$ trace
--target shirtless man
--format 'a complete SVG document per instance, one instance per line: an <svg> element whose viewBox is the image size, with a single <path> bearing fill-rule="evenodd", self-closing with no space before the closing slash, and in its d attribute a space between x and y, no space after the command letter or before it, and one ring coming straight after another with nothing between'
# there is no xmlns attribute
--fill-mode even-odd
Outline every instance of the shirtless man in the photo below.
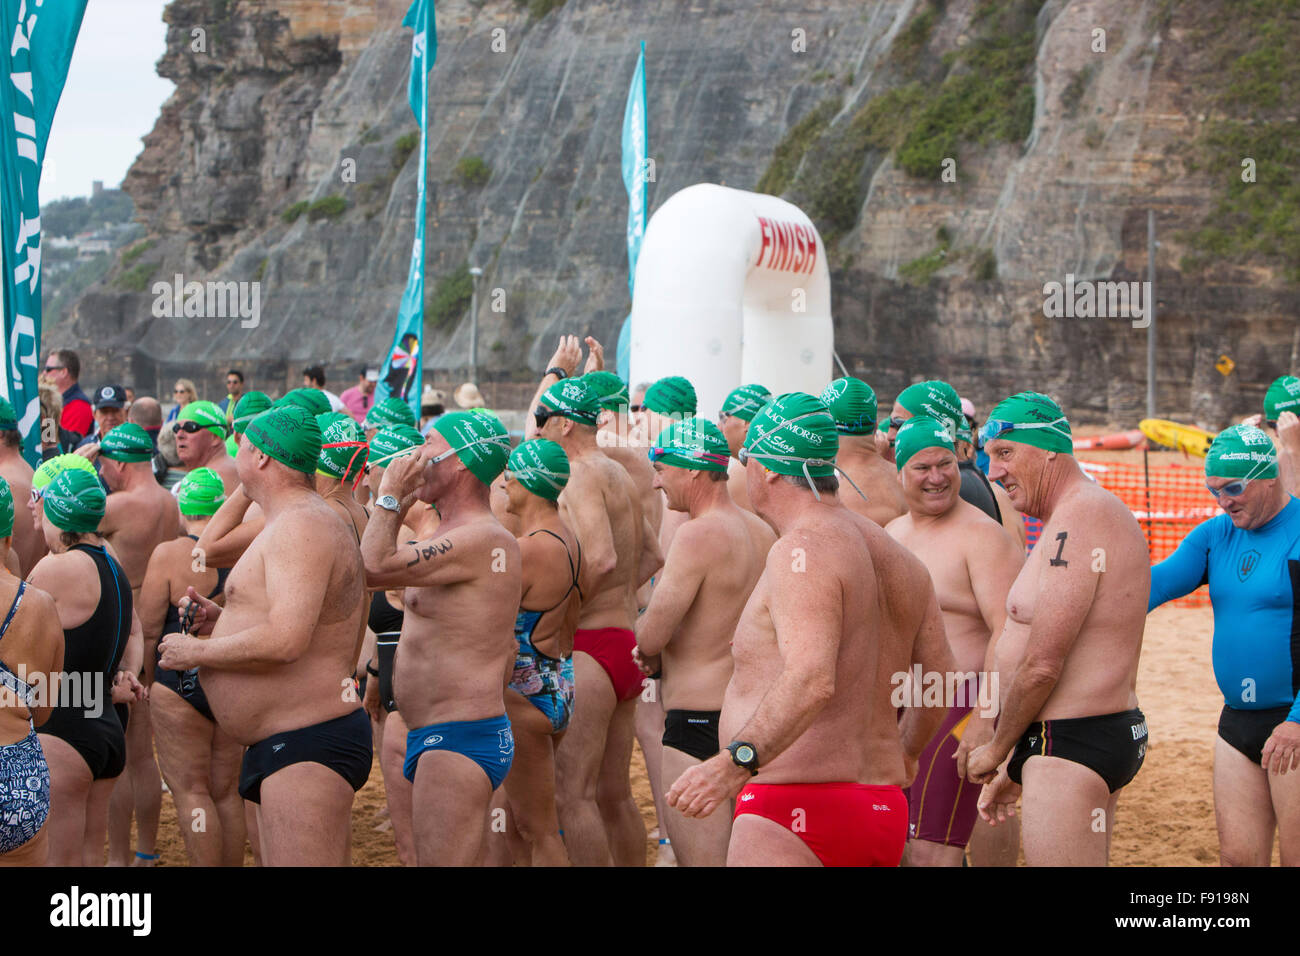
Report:
<svg viewBox="0 0 1300 956"><path fill-rule="evenodd" d="M574 640L575 712L556 756L558 808L568 854L575 865L644 865L644 822L632 798L629 773L633 742L636 701L642 690L642 674L632 659L638 588L656 572L663 561L642 513L637 487L625 470L602 452L596 442L596 424L600 411L595 394L582 379L557 381L544 390L533 413L538 436L560 443L570 463L570 478L559 500L561 518L577 535L583 554L581 587L584 599Z"/></svg>
<svg viewBox="0 0 1300 956"><path fill-rule="evenodd" d="M101 441L81 446L77 452L92 461L99 458L100 476L111 492L98 531L112 546L130 582L134 606L139 607L140 592L151 555L157 546L175 539L180 532L180 517L176 499L157 483L152 468L153 442L141 426L128 423L116 426L101 437ZM155 757L150 711L147 704L131 706L126 728L127 764L113 791L109 809L109 866L149 865L157 861L156 838L161 810L161 777ZM133 812L136 820L138 844L132 861L130 830Z"/></svg>
<svg viewBox="0 0 1300 956"><path fill-rule="evenodd" d="M1270 384L1265 396L1263 414L1247 417L1243 423L1267 430L1277 449L1278 478L1288 494L1300 496L1300 413L1300 378L1290 375L1282 375Z"/></svg>
<svg viewBox="0 0 1300 956"><path fill-rule="evenodd" d="M199 606L191 633L210 637L169 634L161 642L160 666L180 672L197 666L212 712L221 728L247 747L240 777L240 796L257 804L261 854L265 865L348 865L353 795L368 779L372 758L370 724L357 700L352 679L365 573L354 535L312 486L322 440L316 420L303 410L286 406L263 413L248 426L236 461L239 483L265 513L265 527L234 567L226 581L224 610L189 587L188 602Z"/></svg>
<svg viewBox="0 0 1300 956"><path fill-rule="evenodd" d="M227 495L232 493L240 480L234 459L228 454L225 443L225 416L214 402L207 401L195 401L184 406L171 426L176 438L177 452L183 468L188 471L200 467L210 467L221 475Z"/></svg>
<svg viewBox="0 0 1300 956"><path fill-rule="evenodd" d="M697 409L697 396L692 383L682 376L669 376L657 380L646 390L644 400L644 420L650 447L654 447L658 434L671 425L695 416ZM659 549L665 555L677 530L688 519L685 512L676 512L665 509L659 526Z"/></svg>
<svg viewBox="0 0 1300 956"><path fill-rule="evenodd" d="M733 500L740 508L753 512L748 499L746 468L734 458L743 445L750 423L761 408L772 396L767 388L759 384L747 384L733 389L724 400L719 416L719 423L728 445L729 453L732 457L728 467L728 490Z"/></svg>
<svg viewBox="0 0 1300 956"><path fill-rule="evenodd" d="M874 436L877 423L877 398L870 386L858 378L844 377L832 381L821 394L821 399L834 416L840 437L837 464L861 490L862 495L849 493L842 496L844 506L883 527L907 511L896 471L879 453Z"/></svg>
<svg viewBox="0 0 1300 956"><path fill-rule="evenodd" d="M351 530L359 547L368 519L367 510L353 497L354 488L364 475L368 456L368 447L360 426L347 413L330 413L317 419L322 431L322 448L318 459L315 482L316 490L339 515ZM364 634L370 599L368 592L361 597L363 605L357 647L359 653Z"/></svg>
<svg viewBox="0 0 1300 956"><path fill-rule="evenodd" d="M43 535L37 533L31 514L25 505L30 498L33 469L22 456L22 439L13 407L7 399L0 398L0 475L9 485L13 499L17 504L14 517L12 552L17 556L21 575L26 575L46 551Z"/></svg>
<svg viewBox="0 0 1300 956"><path fill-rule="evenodd" d="M991 739L998 697L997 684L985 659L991 635L1000 633L1005 618L1007 593L1024 563L1023 553L993 520L959 497L960 479L952 437L948 425L928 416L913 416L898 430L895 460L909 512L889 523L885 531L926 565L937 592L947 636L958 666L952 681L945 673L943 687L955 689L955 699L943 701L947 711L938 733L922 753L917 780L908 792L910 825L907 863L918 866L960 866L975 824L980 787L959 778L953 758L960 739L969 732L979 740Z"/></svg>
<svg viewBox="0 0 1300 956"><path fill-rule="evenodd" d="M1086 477L1073 458L1071 427L1056 402L1041 393L1021 392L995 407L982 433L990 461L990 478L1001 480L1019 511L1044 520L1043 533L1007 596L1007 621L990 652L1000 679L1001 704L995 735L985 744L965 733L957 755L958 773L987 786L978 803L984 819L1002 819L1013 805L1023 783L1022 840L1027 864L1106 866L1119 792L1141 768L1147 743L1146 719L1138 708L1135 687L1151 577L1145 539L1132 513L1117 497Z"/></svg>
<svg viewBox="0 0 1300 956"><path fill-rule="evenodd" d="M914 384L899 394L892 409L887 433L877 432L877 447L884 459L894 462L894 444L899 427L912 416L924 414L949 424L952 435L959 436L966 424L959 397L951 385L938 379ZM1022 519L1013 507L1004 507L1011 501L1004 492L978 469L973 460L963 457L959 450L958 458L961 477L960 497L1001 523L1008 533L1023 546L1025 539Z"/></svg>
<svg viewBox="0 0 1300 956"><path fill-rule="evenodd" d="M656 487L663 489L669 508L689 514L689 520L679 528L649 605L637 625L638 656L651 663L662 654L662 690L666 719L662 740L663 775L670 780L719 752L718 722L726 688L732 672L731 637L776 536L762 519L735 506L727 489L728 448L721 430L706 419L692 418L663 430L652 453ZM677 860L685 866L723 866L726 861L731 821L724 813L701 819L684 817L679 811L668 810L665 820Z"/></svg>
<svg viewBox="0 0 1300 956"><path fill-rule="evenodd" d="M689 817L707 816L737 797L727 865L899 865L908 831L904 787L915 772L917 758L944 715L939 708L909 708L900 725L890 692L892 677L917 662L924 670L946 672L956 666L944 636L940 611L924 567L872 522L845 509L835 494L834 458L838 439L833 418L819 398L792 392L767 405L754 419L743 451L754 509L780 536L767 555L766 566L742 614L733 639L734 670L723 705L719 739L731 741L722 753L686 770L668 792L668 802Z"/></svg>
<svg viewBox="0 0 1300 956"><path fill-rule="evenodd" d="M408 728L404 776L413 783L412 814L417 865L472 865L482 860L493 792L503 783L513 761L514 741L504 702L504 688L513 671L517 647L513 629L521 595L522 568L518 543L489 510L489 487L507 464L510 438L498 418L469 412L452 412L438 419L419 453L390 460L380 483L378 500L361 542L371 587L404 588L404 619L394 661L393 693ZM398 543L402 521L416 501L437 505L442 517L435 536L412 543Z"/></svg>

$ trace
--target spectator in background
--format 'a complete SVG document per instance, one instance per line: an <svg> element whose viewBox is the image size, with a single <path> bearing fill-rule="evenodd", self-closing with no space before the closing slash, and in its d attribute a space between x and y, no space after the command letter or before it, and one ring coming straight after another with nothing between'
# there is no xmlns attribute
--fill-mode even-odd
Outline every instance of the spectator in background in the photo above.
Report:
<svg viewBox="0 0 1300 956"><path fill-rule="evenodd" d="M218 404L219 409L230 418L230 411L244 394L244 376L241 370L231 369L226 373L226 383L227 395L225 399Z"/></svg>
<svg viewBox="0 0 1300 956"><path fill-rule="evenodd" d="M163 422L161 407L155 398L144 396L132 402L128 412L128 421L140 425L150 437L153 442L155 451L157 451L159 436Z"/></svg>
<svg viewBox="0 0 1300 956"><path fill-rule="evenodd" d="M303 388L314 388L321 391L329 400L332 412L344 412L348 410L337 395L325 389L326 375L322 365L312 365L303 370Z"/></svg>
<svg viewBox="0 0 1300 956"><path fill-rule="evenodd" d="M445 393L440 390L436 390L427 384L422 391L421 400L421 434L426 437L437 419L446 413L445 407L446 397Z"/></svg>
<svg viewBox="0 0 1300 956"><path fill-rule="evenodd" d="M59 422L61 428L77 434L77 441L90 433L93 420L93 411L90 401L78 384L80 365L78 354L71 350L57 350L49 354L43 367L42 378L61 393L61 415Z"/></svg>
<svg viewBox="0 0 1300 956"><path fill-rule="evenodd" d="M60 425L63 410L62 399L57 386L43 381L38 387L41 412L40 440L43 460L47 460L63 453L71 452L81 436L77 433L64 428Z"/></svg>
<svg viewBox="0 0 1300 956"><path fill-rule="evenodd" d="M363 368L358 370L358 384L342 392L340 399L346 410L357 423L364 423L367 414L374 405L375 401L375 390L379 377L379 370L372 368Z"/></svg>
<svg viewBox="0 0 1300 956"><path fill-rule="evenodd" d="M126 399L126 408L129 410L136 398L136 394L134 389L130 387L125 387Z"/></svg>
<svg viewBox="0 0 1300 956"><path fill-rule="evenodd" d="M182 378L177 380L173 390L173 396L177 404L168 414L165 422L175 421L180 412L186 405L198 400L196 388L191 380Z"/></svg>
<svg viewBox="0 0 1300 956"><path fill-rule="evenodd" d="M94 411L94 429L78 443L78 447L98 442L102 436L126 421L126 391L123 386L109 384L96 390L93 403Z"/></svg>

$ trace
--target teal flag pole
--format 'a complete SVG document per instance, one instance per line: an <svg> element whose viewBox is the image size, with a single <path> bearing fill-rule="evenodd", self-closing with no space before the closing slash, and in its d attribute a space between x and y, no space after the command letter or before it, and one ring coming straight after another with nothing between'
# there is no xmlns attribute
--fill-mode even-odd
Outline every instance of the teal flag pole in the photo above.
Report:
<svg viewBox="0 0 1300 956"><path fill-rule="evenodd" d="M396 330L376 388L376 403L393 396L410 404L418 423L422 385L422 365L424 310L424 263L427 157L428 75L436 58L437 44L433 0L414 0L403 21L403 26L413 29L411 66L407 97L420 129L417 203L414 237L406 287L400 304Z"/></svg>
<svg viewBox="0 0 1300 956"><path fill-rule="evenodd" d="M39 185L47 141L88 0L34 3L29 0L0 0L0 147L0 239L3 243L2 280L6 390L17 415L25 459L32 465L38 464L41 433L38 385L41 326L41 235Z"/></svg>
<svg viewBox="0 0 1300 956"><path fill-rule="evenodd" d="M626 235L629 275L629 298L633 297L636 264L646 225L648 180L648 148L647 101L645 71L645 44L642 40L626 104L622 136L622 174L629 199L629 208ZM616 360L618 374L626 381L630 373L631 317L629 313L623 324L617 345Z"/></svg>

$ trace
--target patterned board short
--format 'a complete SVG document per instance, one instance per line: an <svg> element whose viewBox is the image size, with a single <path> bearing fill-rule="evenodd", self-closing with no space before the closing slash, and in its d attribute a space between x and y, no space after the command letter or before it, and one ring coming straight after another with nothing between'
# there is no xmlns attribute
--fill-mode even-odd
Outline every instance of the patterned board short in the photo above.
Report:
<svg viewBox="0 0 1300 956"><path fill-rule="evenodd" d="M33 729L23 740L11 745L0 746L0 853L11 852L21 847L34 838L44 824L49 812L50 774L37 734Z"/></svg>

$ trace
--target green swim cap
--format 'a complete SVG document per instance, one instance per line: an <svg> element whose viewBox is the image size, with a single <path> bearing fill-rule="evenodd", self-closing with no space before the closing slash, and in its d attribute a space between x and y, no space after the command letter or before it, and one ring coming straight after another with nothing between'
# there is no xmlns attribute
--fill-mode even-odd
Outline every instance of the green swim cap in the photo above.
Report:
<svg viewBox="0 0 1300 956"><path fill-rule="evenodd" d="M207 467L201 467L187 473L178 484L177 493L181 515L193 517L214 515L226 499L223 482L216 471Z"/></svg>
<svg viewBox="0 0 1300 956"><path fill-rule="evenodd" d="M668 376L653 383L646 391L643 401L644 406L651 411L664 415L678 415L686 417L695 416L697 409L697 398L695 390L691 382L682 376Z"/></svg>
<svg viewBox="0 0 1300 956"><path fill-rule="evenodd" d="M746 457L753 457L769 470L786 476L823 477L835 474L834 462L838 449L838 435L833 417L820 399L807 393L795 392L783 394L765 405L751 422L744 446Z"/></svg>
<svg viewBox="0 0 1300 956"><path fill-rule="evenodd" d="M405 425L393 425L381 429L372 436L369 442L369 463L373 466L386 467L391 460L423 444L425 439L415 428Z"/></svg>
<svg viewBox="0 0 1300 956"><path fill-rule="evenodd" d="M154 453L153 444L147 432L136 423L125 423L110 430L101 440L99 453L102 457L121 462L135 463L151 461Z"/></svg>
<svg viewBox="0 0 1300 956"><path fill-rule="evenodd" d="M0 397L0 431L11 430L17 430L18 426L17 417L14 409L10 401L6 398Z"/></svg>
<svg viewBox="0 0 1300 956"><path fill-rule="evenodd" d="M898 429L895 448L895 457L896 469L901 470L913 455L924 448L939 447L955 453L953 438L948 424L928 415L919 415L909 419Z"/></svg>
<svg viewBox="0 0 1300 956"><path fill-rule="evenodd" d="M271 407L276 408L292 405L302 408L314 416L330 412L332 410L329 400L321 390L313 388L297 388L289 391L282 397L274 402Z"/></svg>
<svg viewBox="0 0 1300 956"><path fill-rule="evenodd" d="M370 410L365 419L365 428L383 428L395 425L405 425L414 427L416 423L414 414L411 408L407 403L396 397L389 397L375 404Z"/></svg>
<svg viewBox="0 0 1300 956"><path fill-rule="evenodd" d="M961 422L958 425L956 436L956 440L974 444L973 435L970 424L963 415Z"/></svg>
<svg viewBox="0 0 1300 956"><path fill-rule="evenodd" d="M44 515L58 530L77 533L87 533L96 531L105 513L106 495L95 473L72 467L59 472L45 489L43 496Z"/></svg>
<svg viewBox="0 0 1300 956"><path fill-rule="evenodd" d="M597 394L583 376L561 380L553 384L542 393L540 400L541 405L561 416L576 422L594 427L597 423L601 407Z"/></svg>
<svg viewBox="0 0 1300 956"><path fill-rule="evenodd" d="M630 402L628 386L617 374L604 370L590 372L581 378L594 392L598 402L603 409L616 412L621 406L627 406Z"/></svg>
<svg viewBox="0 0 1300 956"><path fill-rule="evenodd" d="M0 537L10 537L13 531L14 517L14 502L9 484L4 478L0 476Z"/></svg>
<svg viewBox="0 0 1300 956"><path fill-rule="evenodd" d="M1214 439L1206 455L1205 472L1207 476L1235 479L1265 479L1276 478L1278 474L1277 455L1273 444L1267 433L1257 427L1246 425L1236 425L1222 431Z"/></svg>
<svg viewBox="0 0 1300 956"><path fill-rule="evenodd" d="M996 438L1038 447L1047 451L1068 454L1073 454L1073 443L1070 425L1056 401L1041 393L1025 391L1005 399L993 409L981 432L982 441L985 445Z"/></svg>
<svg viewBox="0 0 1300 956"><path fill-rule="evenodd" d="M897 403L914 415L928 415L944 422L950 423L954 432L963 416L960 399L952 386L940 380L929 380L912 385L902 391L896 399Z"/></svg>
<svg viewBox="0 0 1300 956"><path fill-rule="evenodd" d="M1300 415L1300 378L1288 375L1283 375L1273 381L1267 390L1264 402L1264 420L1276 423L1279 413L1289 411Z"/></svg>
<svg viewBox="0 0 1300 956"><path fill-rule="evenodd" d="M747 422L751 422L756 414L771 399L771 392L764 386L760 384L746 384L732 390L725 398L721 409L721 413L743 419Z"/></svg>
<svg viewBox="0 0 1300 956"><path fill-rule="evenodd" d="M258 416L247 426L244 439L277 461L293 470L315 475L321 447L321 434L316 418L303 407L293 403L285 403Z"/></svg>
<svg viewBox="0 0 1300 956"><path fill-rule="evenodd" d="M872 435L876 429L877 399L873 389L866 382L854 377L842 377L831 382L822 392L820 398L833 415L838 432L850 435Z"/></svg>
<svg viewBox="0 0 1300 956"><path fill-rule="evenodd" d="M368 447L361 428L350 416L344 414L332 421L327 421L328 416L318 416L317 420L321 430L321 447L316 468L317 474L344 481L351 480L364 473L368 455Z"/></svg>
<svg viewBox="0 0 1300 956"><path fill-rule="evenodd" d="M554 502L566 486L570 473L570 468L566 453L558 443L544 439L534 439L520 444L510 455L506 468L508 477L512 477L531 493Z"/></svg>
<svg viewBox="0 0 1300 956"><path fill-rule="evenodd" d="M650 461L691 470L726 472L730 455L726 439L718 426L706 419L695 417L672 423L660 432L648 454Z"/></svg>
<svg viewBox="0 0 1300 956"><path fill-rule="evenodd" d="M474 414L465 411L447 413L436 420L433 427L449 444L459 459L476 478L486 485L490 485L506 466L510 453L510 439L504 425L495 416Z"/></svg>
<svg viewBox="0 0 1300 956"><path fill-rule="evenodd" d="M233 408L231 423L234 432L243 434L249 424L254 418L272 407L272 402L266 394L260 391L250 391L242 396Z"/></svg>
<svg viewBox="0 0 1300 956"><path fill-rule="evenodd" d="M32 480L32 488L39 491L45 489L59 473L68 469L81 470L97 476L93 464L83 456L69 453L57 456L44 462L35 470Z"/></svg>
<svg viewBox="0 0 1300 956"><path fill-rule="evenodd" d="M177 417L176 421L194 421L209 431L217 437L224 440L226 436L226 421L225 416L217 405L211 401L201 400L192 402L182 408Z"/></svg>

